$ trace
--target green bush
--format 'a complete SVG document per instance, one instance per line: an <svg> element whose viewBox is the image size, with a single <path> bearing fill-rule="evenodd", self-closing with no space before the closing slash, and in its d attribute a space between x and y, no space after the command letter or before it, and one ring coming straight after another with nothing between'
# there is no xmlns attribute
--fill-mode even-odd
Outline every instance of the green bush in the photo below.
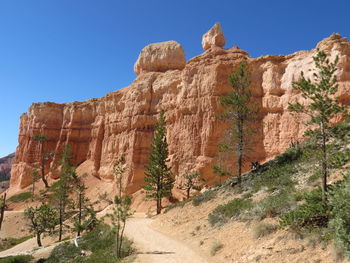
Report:
<svg viewBox="0 0 350 263"><path fill-rule="evenodd" d="M350 149L346 149L343 151L337 151L331 155L329 162L330 169L331 168L340 168L345 164L350 161Z"/></svg>
<svg viewBox="0 0 350 263"><path fill-rule="evenodd" d="M320 188L318 188L306 195L305 198L306 203L301 205L294 210L280 216L280 223L281 227L288 227L294 230L304 230L302 229L310 230L314 228L326 227L328 223L329 218L329 214L327 210L324 206L322 202L322 197Z"/></svg>
<svg viewBox="0 0 350 263"><path fill-rule="evenodd" d="M213 210L209 215L208 218L209 222L212 226L225 223L230 219L236 217L237 217L243 212L253 207L253 201L250 199L236 198L226 204L222 205L220 205Z"/></svg>
<svg viewBox="0 0 350 263"><path fill-rule="evenodd" d="M201 204L209 201L216 197L216 192L212 190L208 190L192 198L192 204L195 206L199 206Z"/></svg>
<svg viewBox="0 0 350 263"><path fill-rule="evenodd" d="M257 239L258 238L268 235L274 232L278 229L278 226L274 224L265 223L261 222L254 226L253 231L253 237Z"/></svg>
<svg viewBox="0 0 350 263"><path fill-rule="evenodd" d="M256 178L253 183L252 187L255 192L265 187L266 187L269 192L272 192L276 190L283 189L288 189L293 190L296 183L292 178L293 174L297 172L296 168L290 164L286 164L281 166L275 166L271 167L260 174Z"/></svg>
<svg viewBox="0 0 350 263"><path fill-rule="evenodd" d="M90 232L84 234L79 244L79 248L75 247L72 243L66 242L58 246L52 251L50 257L44 262L53 263L76 263L80 262L93 263L97 262L106 263L119 262L116 256L116 238L115 231L109 226L105 224L101 224ZM122 256L124 257L128 256L133 252L132 243L131 241L125 238L123 241L122 250ZM81 250L90 251L92 255L86 256L81 256L80 254Z"/></svg>
<svg viewBox="0 0 350 263"><path fill-rule="evenodd" d="M350 259L350 177L346 176L343 183L331 190L332 195L330 199L331 215L332 218L329 225L332 230L333 230L335 234L336 244L337 247L343 250L348 259Z"/></svg>
<svg viewBox="0 0 350 263"><path fill-rule="evenodd" d="M27 263L32 261L33 257L29 255L18 255L16 256L12 256L4 258L0 258L0 263Z"/></svg>
<svg viewBox="0 0 350 263"><path fill-rule="evenodd" d="M288 148L283 154L277 155L275 159L276 165L280 165L289 164L294 161L299 160L303 153L301 146L295 146L297 147Z"/></svg>
<svg viewBox="0 0 350 263"><path fill-rule="evenodd" d="M260 220L269 217L274 217L287 212L296 204L293 194L287 191L280 191L279 193L272 195L269 196L261 200L258 204L261 208L261 211Z"/></svg>
<svg viewBox="0 0 350 263"><path fill-rule="evenodd" d="M32 197L32 193L30 192L24 192L13 196L8 199L9 202L15 202L15 203L19 202L23 202L31 198Z"/></svg>

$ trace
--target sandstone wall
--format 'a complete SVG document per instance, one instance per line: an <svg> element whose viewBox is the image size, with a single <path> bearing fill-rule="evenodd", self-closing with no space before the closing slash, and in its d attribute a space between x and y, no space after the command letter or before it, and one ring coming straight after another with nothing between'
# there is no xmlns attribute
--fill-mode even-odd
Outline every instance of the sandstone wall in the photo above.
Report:
<svg viewBox="0 0 350 263"><path fill-rule="evenodd" d="M123 183L127 193L132 193L138 190L143 181L144 166L148 159L149 147L158 113L161 109L165 110L171 163L175 177L189 170L197 170L207 178L214 179L211 168L217 153L217 146L226 124L216 118L221 110L217 98L230 90L228 76L241 60L246 59L251 67L254 100L261 106L262 118L255 123L257 144L251 159L257 161L264 161L285 150L292 140L300 140L305 128L287 111L288 103L302 99L292 88L291 82L297 80L302 70L311 77L312 57L316 51L303 51L285 56L266 56L258 58L250 58L248 54L237 47L226 49L213 45L202 54L188 61L183 68L170 68L159 72L151 71L152 67L147 66L147 70L143 70L141 65L137 67L138 76L130 86L108 94L103 98L63 104L47 103L34 103L27 112L21 116L19 136L19 145L16 152L16 158L12 168L11 189L23 188L29 184L31 166L39 160L39 145L31 138L38 132L49 137L46 148L57 153L53 161L46 167L51 176L56 177L53 171L58 165L59 154L64 144L71 143L74 156L73 162L83 168L84 171L104 180L110 180L113 164L120 154L125 154L128 171ZM350 43L338 35L333 35L317 45L334 56L339 55L340 59L338 76L340 88L339 94L345 103L349 103L350 75Z"/></svg>

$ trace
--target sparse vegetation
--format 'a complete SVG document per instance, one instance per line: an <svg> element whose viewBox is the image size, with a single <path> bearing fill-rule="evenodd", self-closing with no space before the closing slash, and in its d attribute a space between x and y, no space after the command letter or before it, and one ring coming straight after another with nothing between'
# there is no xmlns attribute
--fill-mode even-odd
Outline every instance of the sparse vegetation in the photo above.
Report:
<svg viewBox="0 0 350 263"><path fill-rule="evenodd" d="M211 225L213 226L222 224L226 222L230 219L238 217L242 212L247 210L248 209L253 207L253 203L251 199L236 198L226 204L222 205L220 205L216 208L209 214L208 219Z"/></svg>
<svg viewBox="0 0 350 263"><path fill-rule="evenodd" d="M223 244L219 242L214 242L211 247L210 253L212 257L213 256L219 251L223 248Z"/></svg>
<svg viewBox="0 0 350 263"><path fill-rule="evenodd" d="M30 234L29 236L25 236L20 238L8 238L0 239L0 251L6 250L19 244L33 237Z"/></svg>
<svg viewBox="0 0 350 263"><path fill-rule="evenodd" d="M192 198L192 203L194 206L198 206L203 203L207 202L211 200L216 197L216 192L212 190L208 190Z"/></svg>
<svg viewBox="0 0 350 263"><path fill-rule="evenodd" d="M116 254L117 248L115 232L111 227L105 224L100 224L94 229L90 232L83 234L79 243L79 247L77 247L70 242L66 242L58 246L52 251L50 257L44 262L51 263L76 263L80 262L93 263L108 263L123 262L118 259ZM132 242L125 238L125 242L123 242L121 253L122 257L124 258L132 254L133 250L132 246ZM82 255L81 251L85 251L86 255Z"/></svg>
<svg viewBox="0 0 350 263"><path fill-rule="evenodd" d="M256 224L253 229L253 237L257 239L268 235L274 232L278 229L278 225L274 224L267 223L261 222L257 224Z"/></svg>
<svg viewBox="0 0 350 263"><path fill-rule="evenodd" d="M15 255L17 256L13 256L2 258L0 258L0 263L28 263L32 261L33 257L29 255Z"/></svg>
<svg viewBox="0 0 350 263"><path fill-rule="evenodd" d="M24 192L14 195L8 199L9 202L13 202L18 203L26 201L31 198L32 198L32 192Z"/></svg>

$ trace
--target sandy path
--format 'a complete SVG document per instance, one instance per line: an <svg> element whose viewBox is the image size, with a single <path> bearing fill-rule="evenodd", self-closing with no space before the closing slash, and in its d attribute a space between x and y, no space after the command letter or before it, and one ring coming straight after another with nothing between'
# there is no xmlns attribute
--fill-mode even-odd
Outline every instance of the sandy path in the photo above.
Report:
<svg viewBox="0 0 350 263"><path fill-rule="evenodd" d="M136 246L138 255L134 263L190 263L209 263L208 261L183 244L151 228L152 219L146 218L141 214L136 214L134 217L128 220L126 228L126 235L134 241Z"/></svg>

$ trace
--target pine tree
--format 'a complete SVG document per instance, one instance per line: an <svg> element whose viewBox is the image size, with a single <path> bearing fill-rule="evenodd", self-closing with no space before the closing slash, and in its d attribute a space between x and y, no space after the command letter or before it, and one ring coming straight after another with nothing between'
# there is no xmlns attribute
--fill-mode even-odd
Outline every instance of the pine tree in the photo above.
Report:
<svg viewBox="0 0 350 263"><path fill-rule="evenodd" d="M241 182L241 178L243 166L248 159L247 154L253 150L252 147L253 142L251 138L254 132L252 125L252 122L257 119L258 115L257 105L252 102L252 96L250 86L250 74L247 63L244 61L239 64L236 70L230 74L229 78L232 91L227 94L220 97L220 102L224 109L224 113L220 117L229 123L229 127L225 132L225 136L220 144L219 143L220 154L228 156L227 160L223 162L229 163L233 153L236 159L236 167L237 183L240 188ZM226 175L231 174L218 166L214 166L213 169L220 175Z"/></svg>
<svg viewBox="0 0 350 263"><path fill-rule="evenodd" d="M48 137L42 134L37 134L33 136L33 139L39 143L40 145L40 158L41 174L41 178L46 188L49 188L49 185L47 179L45 175L45 164L48 159L48 156L50 156L50 153L46 153L45 144L48 140Z"/></svg>
<svg viewBox="0 0 350 263"><path fill-rule="evenodd" d="M156 199L157 210L157 214L160 214L162 207L162 198L171 196L171 191L173 187L174 183L174 178L172 177L171 168L167 166L168 158L168 146L166 138L166 132L164 111L162 110L160 113L159 121L156 125L154 136L151 145L151 151L149 155L149 163L145 167L145 184L143 188L146 192L146 198Z"/></svg>
<svg viewBox="0 0 350 263"><path fill-rule="evenodd" d="M183 175L184 182L179 186L180 189L186 191L186 198L189 199L190 195L190 193L192 189L199 190L201 189L201 186L200 186L205 180L206 179L202 178L201 174L197 172L193 172L195 173L187 173Z"/></svg>
<svg viewBox="0 0 350 263"><path fill-rule="evenodd" d="M132 215L131 210L131 205L132 197L129 195L123 197L122 188L123 188L122 183L122 179L124 174L127 170L125 166L125 160L124 156L117 159L113 168L116 186L118 190L118 194L116 195L114 200L115 206L113 209L113 213L106 215L112 219L112 224L116 233L116 237L117 255L118 259L123 257L122 252L122 246L124 238L124 232L126 224L127 219Z"/></svg>
<svg viewBox="0 0 350 263"><path fill-rule="evenodd" d="M63 231L65 226L64 223L65 220L68 219L68 213L67 209L72 205L72 200L68 197L73 191L74 187L74 183L76 180L77 176L76 172L76 168L71 165L70 160L73 157L70 153L70 145L65 145L62 155L61 159L61 163L60 178L56 183L52 185L50 190L51 192L51 199L58 212L59 236L59 241L63 240L62 239Z"/></svg>
<svg viewBox="0 0 350 263"><path fill-rule="evenodd" d="M36 208L32 207L27 208L25 211L25 216L29 219L30 223L30 231L34 233L35 233L37 239L37 243L40 248L42 246L41 239L41 235L47 232L52 233L57 223L57 214L55 210L50 206L46 204L42 204L41 206Z"/></svg>
<svg viewBox="0 0 350 263"><path fill-rule="evenodd" d="M320 167L322 167L322 196L323 204L327 207L327 182L329 165L327 145L331 136L330 128L331 120L335 117L345 116L347 111L347 107L341 104L335 95L338 90L337 78L335 74L337 69L338 57L332 62L330 61L324 51L320 51L313 57L316 72L313 75L313 80L305 78L303 71L299 80L299 81L293 83L292 85L294 89L300 91L303 98L311 102L307 106L298 102L289 105L289 109L297 113L305 114L309 116L309 121L306 123L309 127L305 134L307 136L311 136L315 137L317 146L321 149Z"/></svg>
<svg viewBox="0 0 350 263"><path fill-rule="evenodd" d="M30 176L31 176L32 190L32 201L34 201L35 193L35 184L38 180L40 177L38 171L38 167L36 166L35 165L32 169Z"/></svg>

